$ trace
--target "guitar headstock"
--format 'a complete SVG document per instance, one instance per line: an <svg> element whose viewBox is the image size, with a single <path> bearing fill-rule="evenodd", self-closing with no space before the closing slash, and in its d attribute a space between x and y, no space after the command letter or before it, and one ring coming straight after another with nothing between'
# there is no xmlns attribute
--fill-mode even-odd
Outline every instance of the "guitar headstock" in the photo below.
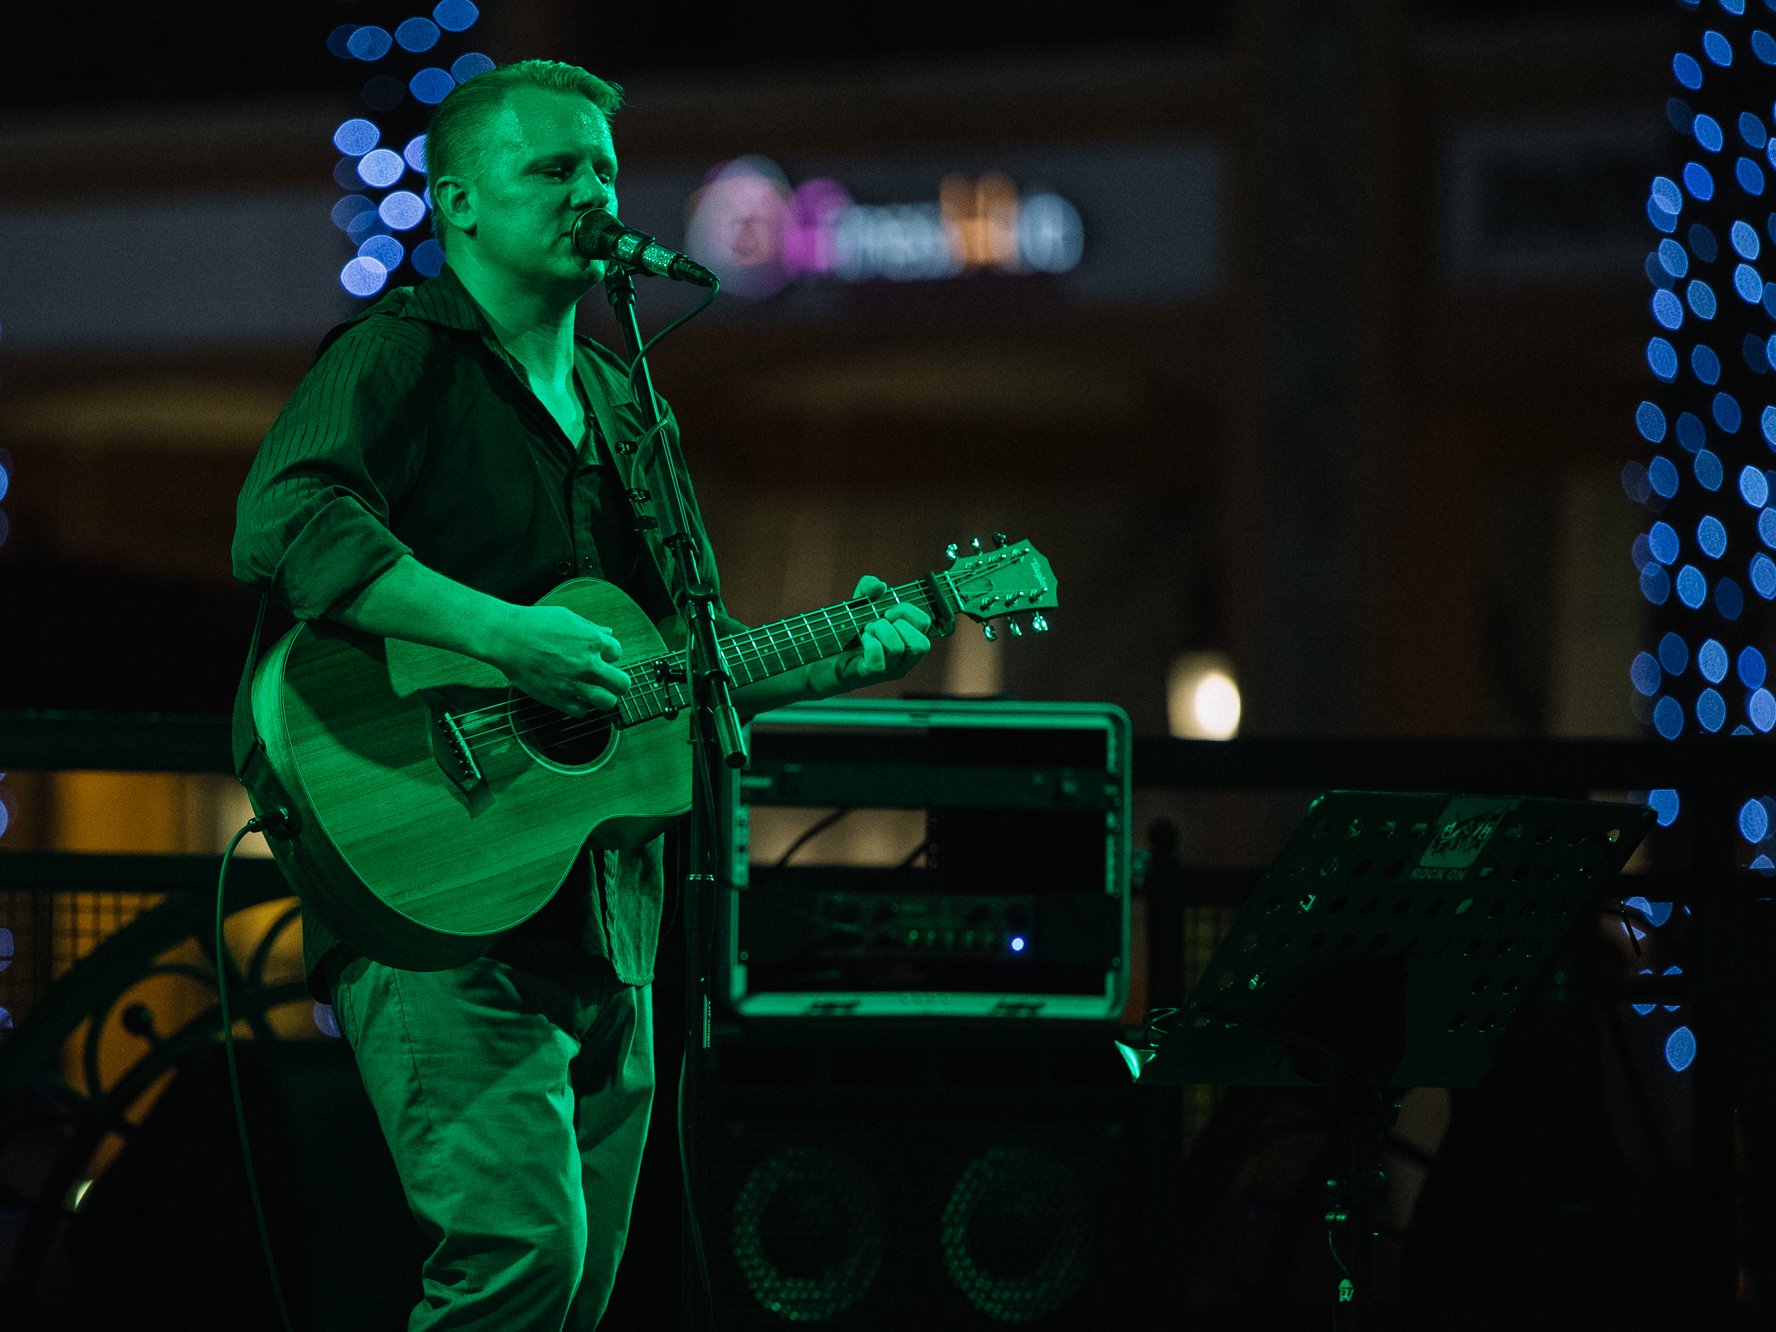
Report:
<svg viewBox="0 0 1776 1332"><path fill-rule="evenodd" d="M1056 580L1046 558L1027 540L1009 542L999 533L994 548L982 549L977 539L972 553L960 554L953 544L947 551L953 561L949 571L933 575L953 613L964 614L983 623L989 640L998 637L992 622L1002 616L1013 635L1022 635L1022 628L1011 615L1030 611L1030 627L1039 633L1049 626L1041 612L1058 607Z"/></svg>

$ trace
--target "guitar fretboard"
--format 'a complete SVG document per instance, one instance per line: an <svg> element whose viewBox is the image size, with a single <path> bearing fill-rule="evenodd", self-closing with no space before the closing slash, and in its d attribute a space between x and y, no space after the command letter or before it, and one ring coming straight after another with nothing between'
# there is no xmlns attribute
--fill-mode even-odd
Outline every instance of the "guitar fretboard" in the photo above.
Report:
<svg viewBox="0 0 1776 1332"><path fill-rule="evenodd" d="M841 654L870 622L883 618L897 604L915 605L936 620L946 618L934 604L931 586L921 581L891 588L876 599L859 598L718 639L735 689ZM684 709L691 702L691 687L687 675L687 652L682 650L630 666L631 688L618 702L619 726L629 726Z"/></svg>

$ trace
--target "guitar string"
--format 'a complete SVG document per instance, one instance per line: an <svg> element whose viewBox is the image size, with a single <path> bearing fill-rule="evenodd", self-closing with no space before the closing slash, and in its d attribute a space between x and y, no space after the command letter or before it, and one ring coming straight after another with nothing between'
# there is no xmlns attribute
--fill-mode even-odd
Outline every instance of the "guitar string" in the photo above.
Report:
<svg viewBox="0 0 1776 1332"><path fill-rule="evenodd" d="M801 616L789 618L733 638L755 640L759 634L767 635L767 642L775 643L775 635L780 629L787 635L785 647L770 647L751 652L752 663L763 663L767 655L779 658L779 665L756 678L763 678L786 671L786 648L796 649L797 665L806 664L797 647L793 623L802 620L807 640L817 644L822 631L812 625L815 615L827 619L825 632L831 633L839 647L814 659L818 661L836 654L848 637L846 631L836 630L832 611L844 611L852 618L851 633L859 628L853 607L878 608L884 604L878 599L859 598ZM614 713L622 725L636 725L689 705L682 688L682 680L665 685L651 683L624 695ZM577 719L560 734L563 740L581 737L609 728L613 712L603 712L593 717ZM929 593L922 579L890 590L898 600L902 591L929 610ZM559 711L540 704L534 709L511 712L514 723L534 717L537 711ZM685 653L679 652L673 659L682 660ZM743 652L737 654L743 662L748 654ZM880 614L869 617L871 621L883 618Z"/></svg>
<svg viewBox="0 0 1776 1332"><path fill-rule="evenodd" d="M797 641L796 632L788 627L796 620L806 621L800 641L816 641L824 632L844 641L844 636L831 612L843 609L852 620L852 632L884 616L874 615L860 619L852 607L873 607L882 603L868 598L858 598L841 603L730 636L722 642L724 655L731 661L747 667L764 663L768 656L779 657L779 667L755 678L760 679L792 669L784 662ZM497 711L506 715L495 720L502 721L528 706L537 712L559 711L526 696L451 715L459 722ZM632 668L638 674L662 661L682 662L686 654L681 650L642 660ZM775 633L781 627L788 634L782 647L740 646L740 640L751 640L769 634L768 642L775 642ZM916 593L923 599L924 587L915 583L890 590L896 594L906 593L895 604L911 600ZM651 682L632 688L624 697L664 692L666 686ZM828 620L824 628L811 623L816 615Z"/></svg>
<svg viewBox="0 0 1776 1332"><path fill-rule="evenodd" d="M811 660L822 660L837 653L860 626L885 617L877 614L860 621L852 607L881 607L883 602L863 598L781 621L727 641L767 634L772 643L780 626L788 636L781 647L737 649L732 659L745 666L764 665L768 656L777 657L779 665L745 682L751 683L791 669L785 662L793 651L797 665L810 664L802 655L797 641L817 646L822 636L830 636L836 645L834 651L823 651ZM619 725L632 726L690 705L683 692L683 680L664 685L650 682L623 694L616 709L573 720L557 736L562 742L580 738L610 727L613 715L621 719ZM560 711L526 698L520 703L494 705L480 712L509 708L508 716L495 719L496 725L509 719L516 725L532 720L540 714ZM907 592L902 602L925 590L921 584L910 584L892 590L897 594ZM843 609L853 622L847 631L830 612ZM807 621L800 640L790 626L793 620ZM684 652L650 660L683 660ZM823 628L812 623L816 615L828 621ZM650 662L637 663L638 672Z"/></svg>
<svg viewBox="0 0 1776 1332"><path fill-rule="evenodd" d="M772 656L778 663L743 683L749 684L792 669L787 660L793 652L796 666L810 664L802 655L801 643L817 647L822 636L833 637L836 647L813 658L821 661L843 650L843 644L867 624L883 619L892 606L879 598L855 598L723 639L724 655L751 675L753 666L764 666ZM556 739L561 742L572 741L612 727L634 726L689 706L682 680L650 682L632 688L619 698L617 708L570 721ZM508 700L454 716L459 723L475 717L474 730L484 731L488 720L499 726L509 720L515 728L550 713L566 717L561 711L526 696L518 700ZM894 605L910 600L930 612L932 599L923 579L889 589ZM682 650L636 663L637 674L662 661L678 662L682 674L687 652ZM851 623L843 628L833 612L842 612ZM859 619L857 608L880 611ZM953 583L953 574L938 575ZM776 638L780 632L785 636L780 646ZM815 623L817 616L825 621L824 627Z"/></svg>
<svg viewBox="0 0 1776 1332"><path fill-rule="evenodd" d="M834 611L842 611L850 619L849 634L883 617L891 606L878 599L857 598L730 636L722 642L724 655L732 663L747 668L765 664L768 657L776 657L779 665L745 682L749 683L792 669L787 660L794 653L800 666L809 662L801 657L797 642L816 643L823 636L833 636L842 645L848 634ZM526 696L451 715L460 723L492 713L502 713L495 721L528 719L536 714L559 711ZM890 590L897 604L912 602L929 611L929 598L922 583L910 583ZM665 694L678 680L665 685L651 681L632 688L622 697L626 699ZM637 675L663 661L683 663L686 653L682 650L638 661L633 668ZM857 608L884 607L884 614L859 616ZM825 625L814 624L815 616L825 619ZM779 647L777 637L780 631L785 635ZM798 633L794 622L803 622ZM816 661L833 654L824 652ZM764 644L755 641L763 636Z"/></svg>

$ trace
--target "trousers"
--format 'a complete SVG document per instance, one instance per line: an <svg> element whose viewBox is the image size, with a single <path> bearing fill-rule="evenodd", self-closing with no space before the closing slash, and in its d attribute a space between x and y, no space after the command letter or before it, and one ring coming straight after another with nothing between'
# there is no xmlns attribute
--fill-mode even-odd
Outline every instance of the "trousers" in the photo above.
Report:
<svg viewBox="0 0 1776 1332"><path fill-rule="evenodd" d="M411 1211L433 1247L423 1266L423 1297L409 1317L408 1332L465 1332L469 1329L592 1332L603 1315L623 1252L655 1087L649 988L622 985L605 959L508 940L492 953L448 972L409 972L355 957L341 969L333 986L333 1006L393 1156Z"/></svg>

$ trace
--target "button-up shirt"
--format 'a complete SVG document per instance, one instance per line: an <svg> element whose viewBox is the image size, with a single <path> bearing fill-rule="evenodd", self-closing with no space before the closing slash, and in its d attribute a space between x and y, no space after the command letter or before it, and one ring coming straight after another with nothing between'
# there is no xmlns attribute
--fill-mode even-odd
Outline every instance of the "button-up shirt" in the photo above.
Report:
<svg viewBox="0 0 1776 1332"><path fill-rule="evenodd" d="M570 441L450 267L418 287L397 289L326 336L313 365L265 438L238 500L233 562L236 578L271 594L301 620L326 617L347 604L405 555L467 586L517 604L530 604L570 574L591 574L615 581L664 627L671 614L677 555L664 538L669 519L661 451L678 447L673 424L637 448L645 433L622 359L587 337L575 337L575 370L590 414L587 440ZM621 981L638 985L651 979L663 897L660 841L638 851L603 853L595 876L582 855L554 901L523 932L578 934L570 945L609 959ZM305 901L303 911L305 965L315 989L340 960L337 939ZM686 497L705 570L713 580L715 568L693 494ZM723 616L721 633L744 628Z"/></svg>

